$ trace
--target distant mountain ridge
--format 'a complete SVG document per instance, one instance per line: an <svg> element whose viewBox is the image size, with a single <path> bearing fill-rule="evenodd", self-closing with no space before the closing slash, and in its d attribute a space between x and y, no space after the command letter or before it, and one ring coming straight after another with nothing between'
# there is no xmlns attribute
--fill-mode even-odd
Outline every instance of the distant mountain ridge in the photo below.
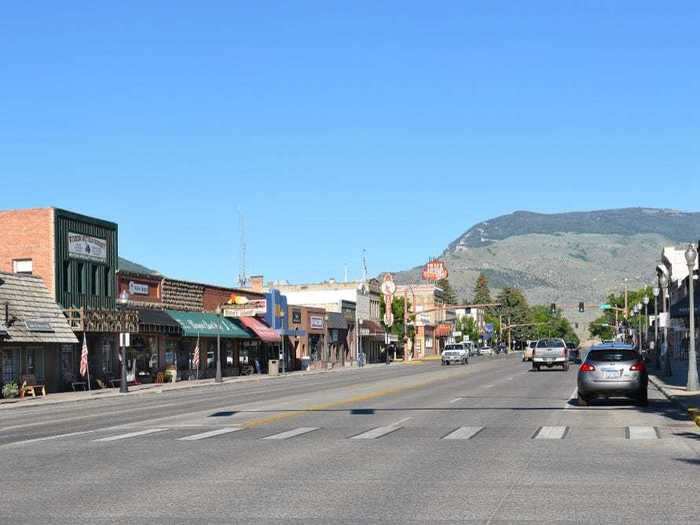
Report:
<svg viewBox="0 0 700 525"><path fill-rule="evenodd" d="M521 288L532 305L555 303L563 306L564 314L572 321L579 324L579 334L584 336L587 323L600 314L596 308L588 307L583 315L572 307L582 301L590 305L600 304L610 292L621 292L626 278L630 288L638 288L653 283L654 271L664 246L683 244L700 239L700 213L648 208L628 208L583 212L547 214L526 211L519 211L478 223L448 245L441 257L446 263L450 273L450 282L460 298L469 300L479 272L488 277L493 294L503 287ZM394 274L398 283L419 282L420 266Z"/></svg>
<svg viewBox="0 0 700 525"><path fill-rule="evenodd" d="M700 213L691 213L665 209L641 208L627 208L581 212L574 212L547 214L524 211L519 211L479 223L468 230L448 246L449 252L461 248L479 247L514 236L532 234L581 233L612 235L658 234L676 242L700 238Z"/></svg>

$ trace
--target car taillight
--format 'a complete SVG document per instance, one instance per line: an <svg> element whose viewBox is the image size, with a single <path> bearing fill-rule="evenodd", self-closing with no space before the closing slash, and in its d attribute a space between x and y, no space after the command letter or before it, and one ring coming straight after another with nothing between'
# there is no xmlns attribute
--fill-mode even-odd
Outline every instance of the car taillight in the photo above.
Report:
<svg viewBox="0 0 700 525"><path fill-rule="evenodd" d="M595 367L589 363L583 363L580 368L579 371L582 372L588 372L595 371Z"/></svg>
<svg viewBox="0 0 700 525"><path fill-rule="evenodd" d="M638 361L630 367L630 371L634 371L643 372L645 371L645 365L643 361Z"/></svg>

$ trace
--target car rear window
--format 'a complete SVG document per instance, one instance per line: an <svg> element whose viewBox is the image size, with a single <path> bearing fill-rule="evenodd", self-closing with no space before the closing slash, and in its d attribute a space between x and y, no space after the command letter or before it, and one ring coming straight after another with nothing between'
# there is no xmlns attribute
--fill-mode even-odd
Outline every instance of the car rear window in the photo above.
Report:
<svg viewBox="0 0 700 525"><path fill-rule="evenodd" d="M551 340L540 340L537 344L537 348L563 348L565 347L564 343L560 340L553 339Z"/></svg>
<svg viewBox="0 0 700 525"><path fill-rule="evenodd" d="M588 355L588 361L599 362L633 361L639 359L639 354L633 350L591 350Z"/></svg>

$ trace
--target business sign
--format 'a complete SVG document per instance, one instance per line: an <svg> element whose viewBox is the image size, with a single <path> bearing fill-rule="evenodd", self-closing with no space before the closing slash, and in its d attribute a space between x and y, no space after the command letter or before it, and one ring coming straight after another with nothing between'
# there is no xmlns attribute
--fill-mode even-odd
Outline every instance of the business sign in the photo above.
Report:
<svg viewBox="0 0 700 525"><path fill-rule="evenodd" d="M493 334L494 330L494 324L492 323L486 323L485 326L485 332L488 334Z"/></svg>
<svg viewBox="0 0 700 525"><path fill-rule="evenodd" d="M324 328L324 316L310 315L309 317L309 321L310 329L315 330L323 330Z"/></svg>
<svg viewBox="0 0 700 525"><path fill-rule="evenodd" d="M149 285L135 282L131 280L128 285L129 293L132 295L136 294L137 295L149 295Z"/></svg>
<svg viewBox="0 0 700 525"><path fill-rule="evenodd" d="M364 295L358 290L356 298L357 299L356 306L356 315L358 320L365 320L370 319L370 299L369 295Z"/></svg>
<svg viewBox="0 0 700 525"><path fill-rule="evenodd" d="M292 323L295 324L301 324L302 320L301 310L293 310L292 313Z"/></svg>
<svg viewBox="0 0 700 525"><path fill-rule="evenodd" d="M69 232L68 235L68 253L70 257L105 263L107 260L107 242L105 239Z"/></svg>
<svg viewBox="0 0 700 525"><path fill-rule="evenodd" d="M667 313L660 313L659 316L659 324L660 328L670 328L671 326L671 322L670 313L666 312Z"/></svg>
<svg viewBox="0 0 700 525"><path fill-rule="evenodd" d="M254 300L249 300L243 304L228 304L223 306L223 313L224 317L236 318L247 317L254 317L258 315L264 315L267 311L267 301L264 299L256 299Z"/></svg>
<svg viewBox="0 0 700 525"><path fill-rule="evenodd" d="M436 259L428 262L424 267L421 274L423 280L430 281L438 281L444 279L448 277L448 270L446 264L440 260Z"/></svg>

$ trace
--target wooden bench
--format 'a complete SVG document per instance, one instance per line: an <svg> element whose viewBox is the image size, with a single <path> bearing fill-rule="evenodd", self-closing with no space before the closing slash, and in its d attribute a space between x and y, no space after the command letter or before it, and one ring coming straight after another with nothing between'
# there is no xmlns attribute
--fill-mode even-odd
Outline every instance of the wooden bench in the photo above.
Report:
<svg viewBox="0 0 700 525"><path fill-rule="evenodd" d="M42 396L46 396L46 390L45 385L41 384L37 384L36 379L34 375L26 375L21 377L20 397L24 397L30 395L36 398L37 389Z"/></svg>

